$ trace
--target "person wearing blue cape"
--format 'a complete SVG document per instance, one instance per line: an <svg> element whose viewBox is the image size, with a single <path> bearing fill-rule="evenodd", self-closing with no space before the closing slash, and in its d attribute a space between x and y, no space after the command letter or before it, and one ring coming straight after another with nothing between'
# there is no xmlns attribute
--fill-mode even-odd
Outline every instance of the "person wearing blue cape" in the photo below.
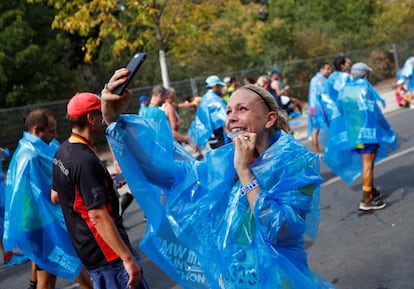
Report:
<svg viewBox="0 0 414 289"><path fill-rule="evenodd" d="M287 126L272 95L264 89L254 85L246 85L236 90L230 97L226 111L227 116L225 127L233 142L208 152L202 161L196 161L171 137L161 133L157 124L135 115L122 114L131 96L128 90L121 95L112 94L112 90L125 81L128 70L122 69L115 72L101 94L103 119L107 127L105 133L135 197L147 217L147 230L140 246L151 259L184 288L240 289L295 288L335 288L309 269L304 244L304 234L316 238L319 221L319 193L321 181L319 158L286 132ZM165 196L159 196L160 187Z"/></svg>
<svg viewBox="0 0 414 289"><path fill-rule="evenodd" d="M401 73L399 79L403 79L409 93L410 93L414 92L414 56L409 56L406 60L402 68Z"/></svg>
<svg viewBox="0 0 414 289"><path fill-rule="evenodd" d="M150 97L143 95L139 97L139 108L138 115L142 115L147 108L148 108L150 101Z"/></svg>
<svg viewBox="0 0 414 289"><path fill-rule="evenodd" d="M54 155L59 145L56 139L56 119L53 113L43 108L38 108L30 112L25 119L25 130L16 150L13 155L7 172L6 183L5 217L4 232L4 245L6 250L19 249L36 265L37 284L38 288L54 288L57 276L71 280L79 277L84 289L91 288L85 275L81 275L82 265L73 247L68 235L60 206L52 204L51 199L52 164Z"/></svg>
<svg viewBox="0 0 414 289"><path fill-rule="evenodd" d="M362 197L358 209L367 211L385 208L386 204L381 200L382 194L378 191L374 185L374 163L389 155L385 147L395 150L397 145L397 138L395 133L383 115L377 103L379 100L385 108L385 102L375 90L368 80L369 75L372 70L369 66L364 63L360 62L354 64L351 69L352 80L348 82L340 92L336 101L337 111L332 119L329 127L327 147L324 156L324 162L339 176L348 184L353 183L357 178L362 177Z"/></svg>
<svg viewBox="0 0 414 289"><path fill-rule="evenodd" d="M323 104L321 95L322 95L324 88L324 84L331 71L330 65L325 62L319 65L319 70L310 81L309 89L308 104L308 137L311 138L312 143L314 152L318 154L321 154L318 137L321 130L327 130L329 124L328 119L327 113Z"/></svg>
<svg viewBox="0 0 414 289"><path fill-rule="evenodd" d="M333 64L335 71L329 75L328 79L324 84L325 87L322 91L321 98L328 118L328 122L330 122L331 118L334 117L337 112L336 103L338 96L339 92L343 89L345 85L350 79L350 74L352 62L349 58L343 55L339 55L334 59Z"/></svg>
<svg viewBox="0 0 414 289"><path fill-rule="evenodd" d="M0 251L2 255L3 259L3 267L10 267L15 265L24 263L30 261L27 257L18 252L9 251L5 252L3 244L4 221L5 189L5 180L2 165L3 161L10 156L10 152L8 148L4 148L0 147L0 166L1 164L0 171Z"/></svg>
<svg viewBox="0 0 414 289"><path fill-rule="evenodd" d="M222 97L222 88L226 85L217 75L210 75L205 81L205 88L207 89L206 93L202 96L201 101L197 109L196 115L189 128L189 138L191 143L196 145L199 149L205 149L208 143L211 149L217 148L229 142L223 127L225 122L226 115L225 114L226 103Z"/></svg>

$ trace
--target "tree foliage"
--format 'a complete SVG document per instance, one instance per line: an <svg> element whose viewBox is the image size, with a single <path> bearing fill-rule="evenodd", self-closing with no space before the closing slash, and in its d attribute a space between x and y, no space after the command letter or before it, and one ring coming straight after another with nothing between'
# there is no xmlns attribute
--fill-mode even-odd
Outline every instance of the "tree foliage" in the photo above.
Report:
<svg viewBox="0 0 414 289"><path fill-rule="evenodd" d="M124 66L133 53L144 50L149 55L139 77L134 79L133 86L153 85L161 82L158 51L165 50L171 80L179 80L191 77L223 73L262 66L268 66L289 61L337 54L342 52L394 42L406 41L414 38L414 3L410 0L390 1L368 0L338 0L334 1L318 0L287 0L267 1L215 0L74 0L70 1L56 0L3 1L0 5L0 79L1 107L9 107L69 97L76 90L98 91L114 69ZM389 56L376 54L375 59Z"/></svg>
<svg viewBox="0 0 414 289"><path fill-rule="evenodd" d="M94 52L107 40L111 41L112 47L112 55L118 58L123 50L131 50L142 49L150 52L156 49L175 49L176 45L180 46L178 41L180 34L190 38L195 34L203 33L208 27L210 22L215 19L217 8L223 5L224 0L191 1L187 0L152 1L140 0L142 1L130 0L117 1L107 0L83 0L65 1L47 0L46 2L55 9L55 16L52 27L60 29L72 34L78 34L87 39L84 47L86 63L94 60ZM34 2L44 2L41 0L30 0Z"/></svg>
<svg viewBox="0 0 414 289"><path fill-rule="evenodd" d="M25 1L6 1L1 5L0 24L0 96L1 94L0 105L4 107L16 106L46 101L61 98L61 94L71 89L72 78L70 72L70 55L66 49L69 41L60 33L51 29L50 24L54 16L53 11L46 6L40 4L28 6Z"/></svg>

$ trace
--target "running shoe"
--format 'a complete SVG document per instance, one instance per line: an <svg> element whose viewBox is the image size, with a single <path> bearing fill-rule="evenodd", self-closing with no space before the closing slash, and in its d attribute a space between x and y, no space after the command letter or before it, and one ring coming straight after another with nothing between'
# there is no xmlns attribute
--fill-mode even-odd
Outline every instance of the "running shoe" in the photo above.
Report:
<svg viewBox="0 0 414 289"><path fill-rule="evenodd" d="M364 211L377 210L382 209L387 205L384 202L378 199L379 200L375 200L371 199L371 200L367 202L361 201L359 205L359 209Z"/></svg>
<svg viewBox="0 0 414 289"><path fill-rule="evenodd" d="M30 260L25 256L17 253L13 253L13 255L10 259L6 260L4 260L4 267L11 267L15 265L22 264L27 262Z"/></svg>
<svg viewBox="0 0 414 289"><path fill-rule="evenodd" d="M375 200L374 201L378 200L382 198L382 193L379 191L374 187L373 188L370 194L371 194L371 200Z"/></svg>

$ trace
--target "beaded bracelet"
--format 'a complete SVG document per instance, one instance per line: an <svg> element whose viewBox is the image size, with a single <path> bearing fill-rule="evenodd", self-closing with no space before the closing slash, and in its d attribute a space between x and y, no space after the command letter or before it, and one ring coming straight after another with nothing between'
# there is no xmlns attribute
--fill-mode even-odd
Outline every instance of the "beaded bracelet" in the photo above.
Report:
<svg viewBox="0 0 414 289"><path fill-rule="evenodd" d="M243 196L247 194L254 189L260 185L254 177L247 185L240 188L239 191L241 195L242 196Z"/></svg>

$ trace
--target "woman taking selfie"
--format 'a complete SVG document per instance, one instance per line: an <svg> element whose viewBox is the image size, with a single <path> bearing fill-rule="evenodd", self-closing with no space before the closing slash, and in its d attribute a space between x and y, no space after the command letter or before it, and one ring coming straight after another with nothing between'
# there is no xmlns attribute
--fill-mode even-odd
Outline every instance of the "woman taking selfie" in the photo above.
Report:
<svg viewBox="0 0 414 289"><path fill-rule="evenodd" d="M118 70L102 91L102 109L107 138L129 183L135 197L148 218L147 233L141 245L142 249L179 284L185 288L223 288L236 289L264 288L335 288L308 268L304 246L304 233L315 239L319 221L319 186L322 181L319 172L319 158L286 133L287 123L279 114L279 109L272 95L265 90L254 85L246 85L236 90L230 97L227 108L226 131L233 142L208 152L204 160L197 161L187 156L184 150L173 143L172 138L161 135L157 130L157 125L134 115L120 115L126 108L131 93L127 91L120 96L110 92L124 82L128 70ZM173 246L181 250L182 254L175 254L166 248ZM166 193L160 197L159 189ZM179 260L185 266L177 266Z"/></svg>

